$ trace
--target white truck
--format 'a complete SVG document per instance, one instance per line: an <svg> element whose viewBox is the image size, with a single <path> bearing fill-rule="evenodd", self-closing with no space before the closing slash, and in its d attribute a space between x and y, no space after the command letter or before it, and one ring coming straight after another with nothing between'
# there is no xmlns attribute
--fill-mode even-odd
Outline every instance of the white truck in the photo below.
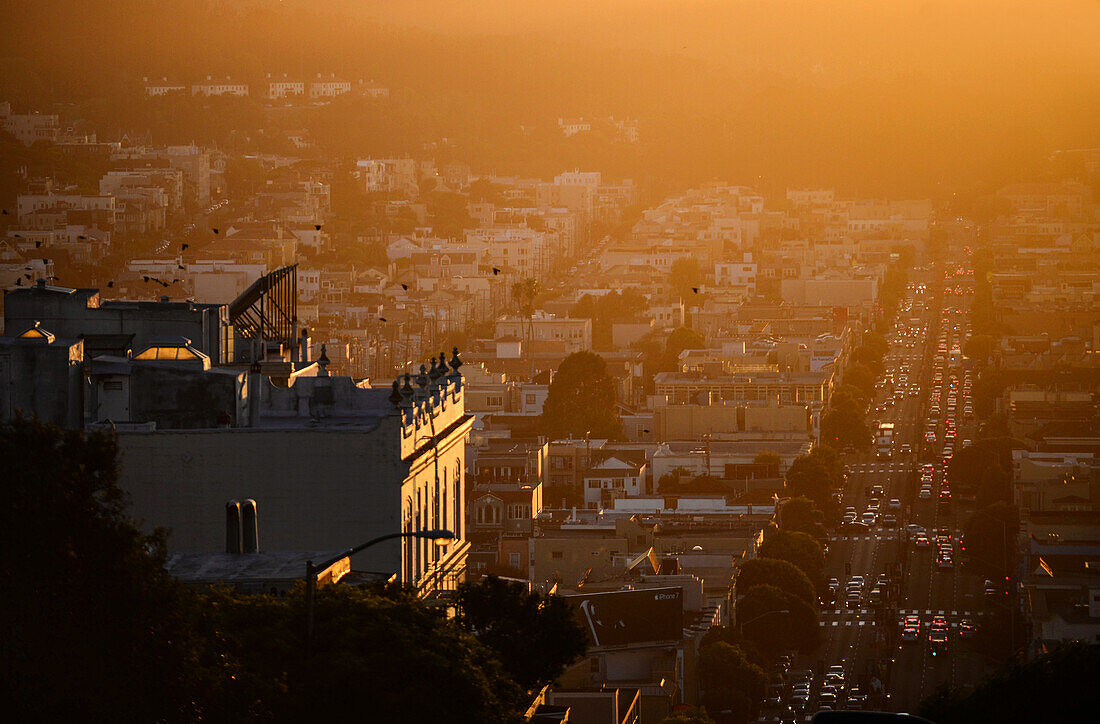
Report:
<svg viewBox="0 0 1100 724"><path fill-rule="evenodd" d="M892 456L892 448L893 444L895 423L891 422L881 422L878 426L875 437L875 444L877 455L880 459L890 459Z"/></svg>

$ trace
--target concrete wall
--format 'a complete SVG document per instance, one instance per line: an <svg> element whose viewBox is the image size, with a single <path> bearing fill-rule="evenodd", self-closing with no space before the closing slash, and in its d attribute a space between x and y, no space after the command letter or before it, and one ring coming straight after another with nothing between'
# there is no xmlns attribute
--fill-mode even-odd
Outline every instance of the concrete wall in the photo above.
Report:
<svg viewBox="0 0 1100 724"><path fill-rule="evenodd" d="M41 421L63 426L79 428L83 423L83 379L82 374L83 342L79 340L56 341L47 345L46 341L0 338L0 421L11 420L18 410L26 417L36 417Z"/></svg>
<svg viewBox="0 0 1100 724"><path fill-rule="evenodd" d="M145 432L120 431L121 467L119 485L131 495L134 516L149 530L162 525L173 530L168 543L170 552L209 552L225 550L224 504L231 499L253 498L258 502L261 550L337 550L352 547L378 535L430 528L449 528L462 537L464 444L470 423L453 428L438 449L404 460L399 456L400 424L397 415L384 418L375 430L292 429L286 430L231 429ZM431 543L411 540L405 545L395 540L380 544L352 558L355 570L401 572L403 580L421 580L446 553Z"/></svg>

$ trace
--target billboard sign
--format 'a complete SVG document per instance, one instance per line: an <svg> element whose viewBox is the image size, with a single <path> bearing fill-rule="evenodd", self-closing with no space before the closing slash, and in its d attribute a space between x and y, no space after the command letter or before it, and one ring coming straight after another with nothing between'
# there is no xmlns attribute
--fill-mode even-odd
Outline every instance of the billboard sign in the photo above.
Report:
<svg viewBox="0 0 1100 724"><path fill-rule="evenodd" d="M590 646L609 647L660 641L677 641L682 638L683 624L683 593L681 588L675 587L573 595L564 597L573 607L588 632Z"/></svg>

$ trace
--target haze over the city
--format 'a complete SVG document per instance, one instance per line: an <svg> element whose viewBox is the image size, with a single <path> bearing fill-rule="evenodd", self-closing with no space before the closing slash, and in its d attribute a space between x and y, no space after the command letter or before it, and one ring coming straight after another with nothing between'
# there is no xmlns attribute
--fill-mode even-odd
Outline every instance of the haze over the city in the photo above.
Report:
<svg viewBox="0 0 1100 724"><path fill-rule="evenodd" d="M21 0L4 6L0 68L0 707L11 721L212 722L358 721L439 724L948 724L1097 721L1100 706L1100 2L1089 0Z"/></svg>

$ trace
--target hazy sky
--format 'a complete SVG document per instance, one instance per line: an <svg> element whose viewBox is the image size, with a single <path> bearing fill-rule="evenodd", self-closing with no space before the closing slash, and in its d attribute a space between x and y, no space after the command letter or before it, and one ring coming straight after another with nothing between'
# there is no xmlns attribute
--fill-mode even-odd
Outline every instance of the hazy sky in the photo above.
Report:
<svg viewBox="0 0 1100 724"><path fill-rule="evenodd" d="M574 42L681 53L737 68L763 66L785 72L826 74L857 69L874 74L917 72L1003 73L1021 69L1029 63L1067 63L1089 72L1100 70L1100 2L1093 0L554 0L379 0L368 5L370 14L390 22L428 28L438 32L505 34L529 32Z"/></svg>

